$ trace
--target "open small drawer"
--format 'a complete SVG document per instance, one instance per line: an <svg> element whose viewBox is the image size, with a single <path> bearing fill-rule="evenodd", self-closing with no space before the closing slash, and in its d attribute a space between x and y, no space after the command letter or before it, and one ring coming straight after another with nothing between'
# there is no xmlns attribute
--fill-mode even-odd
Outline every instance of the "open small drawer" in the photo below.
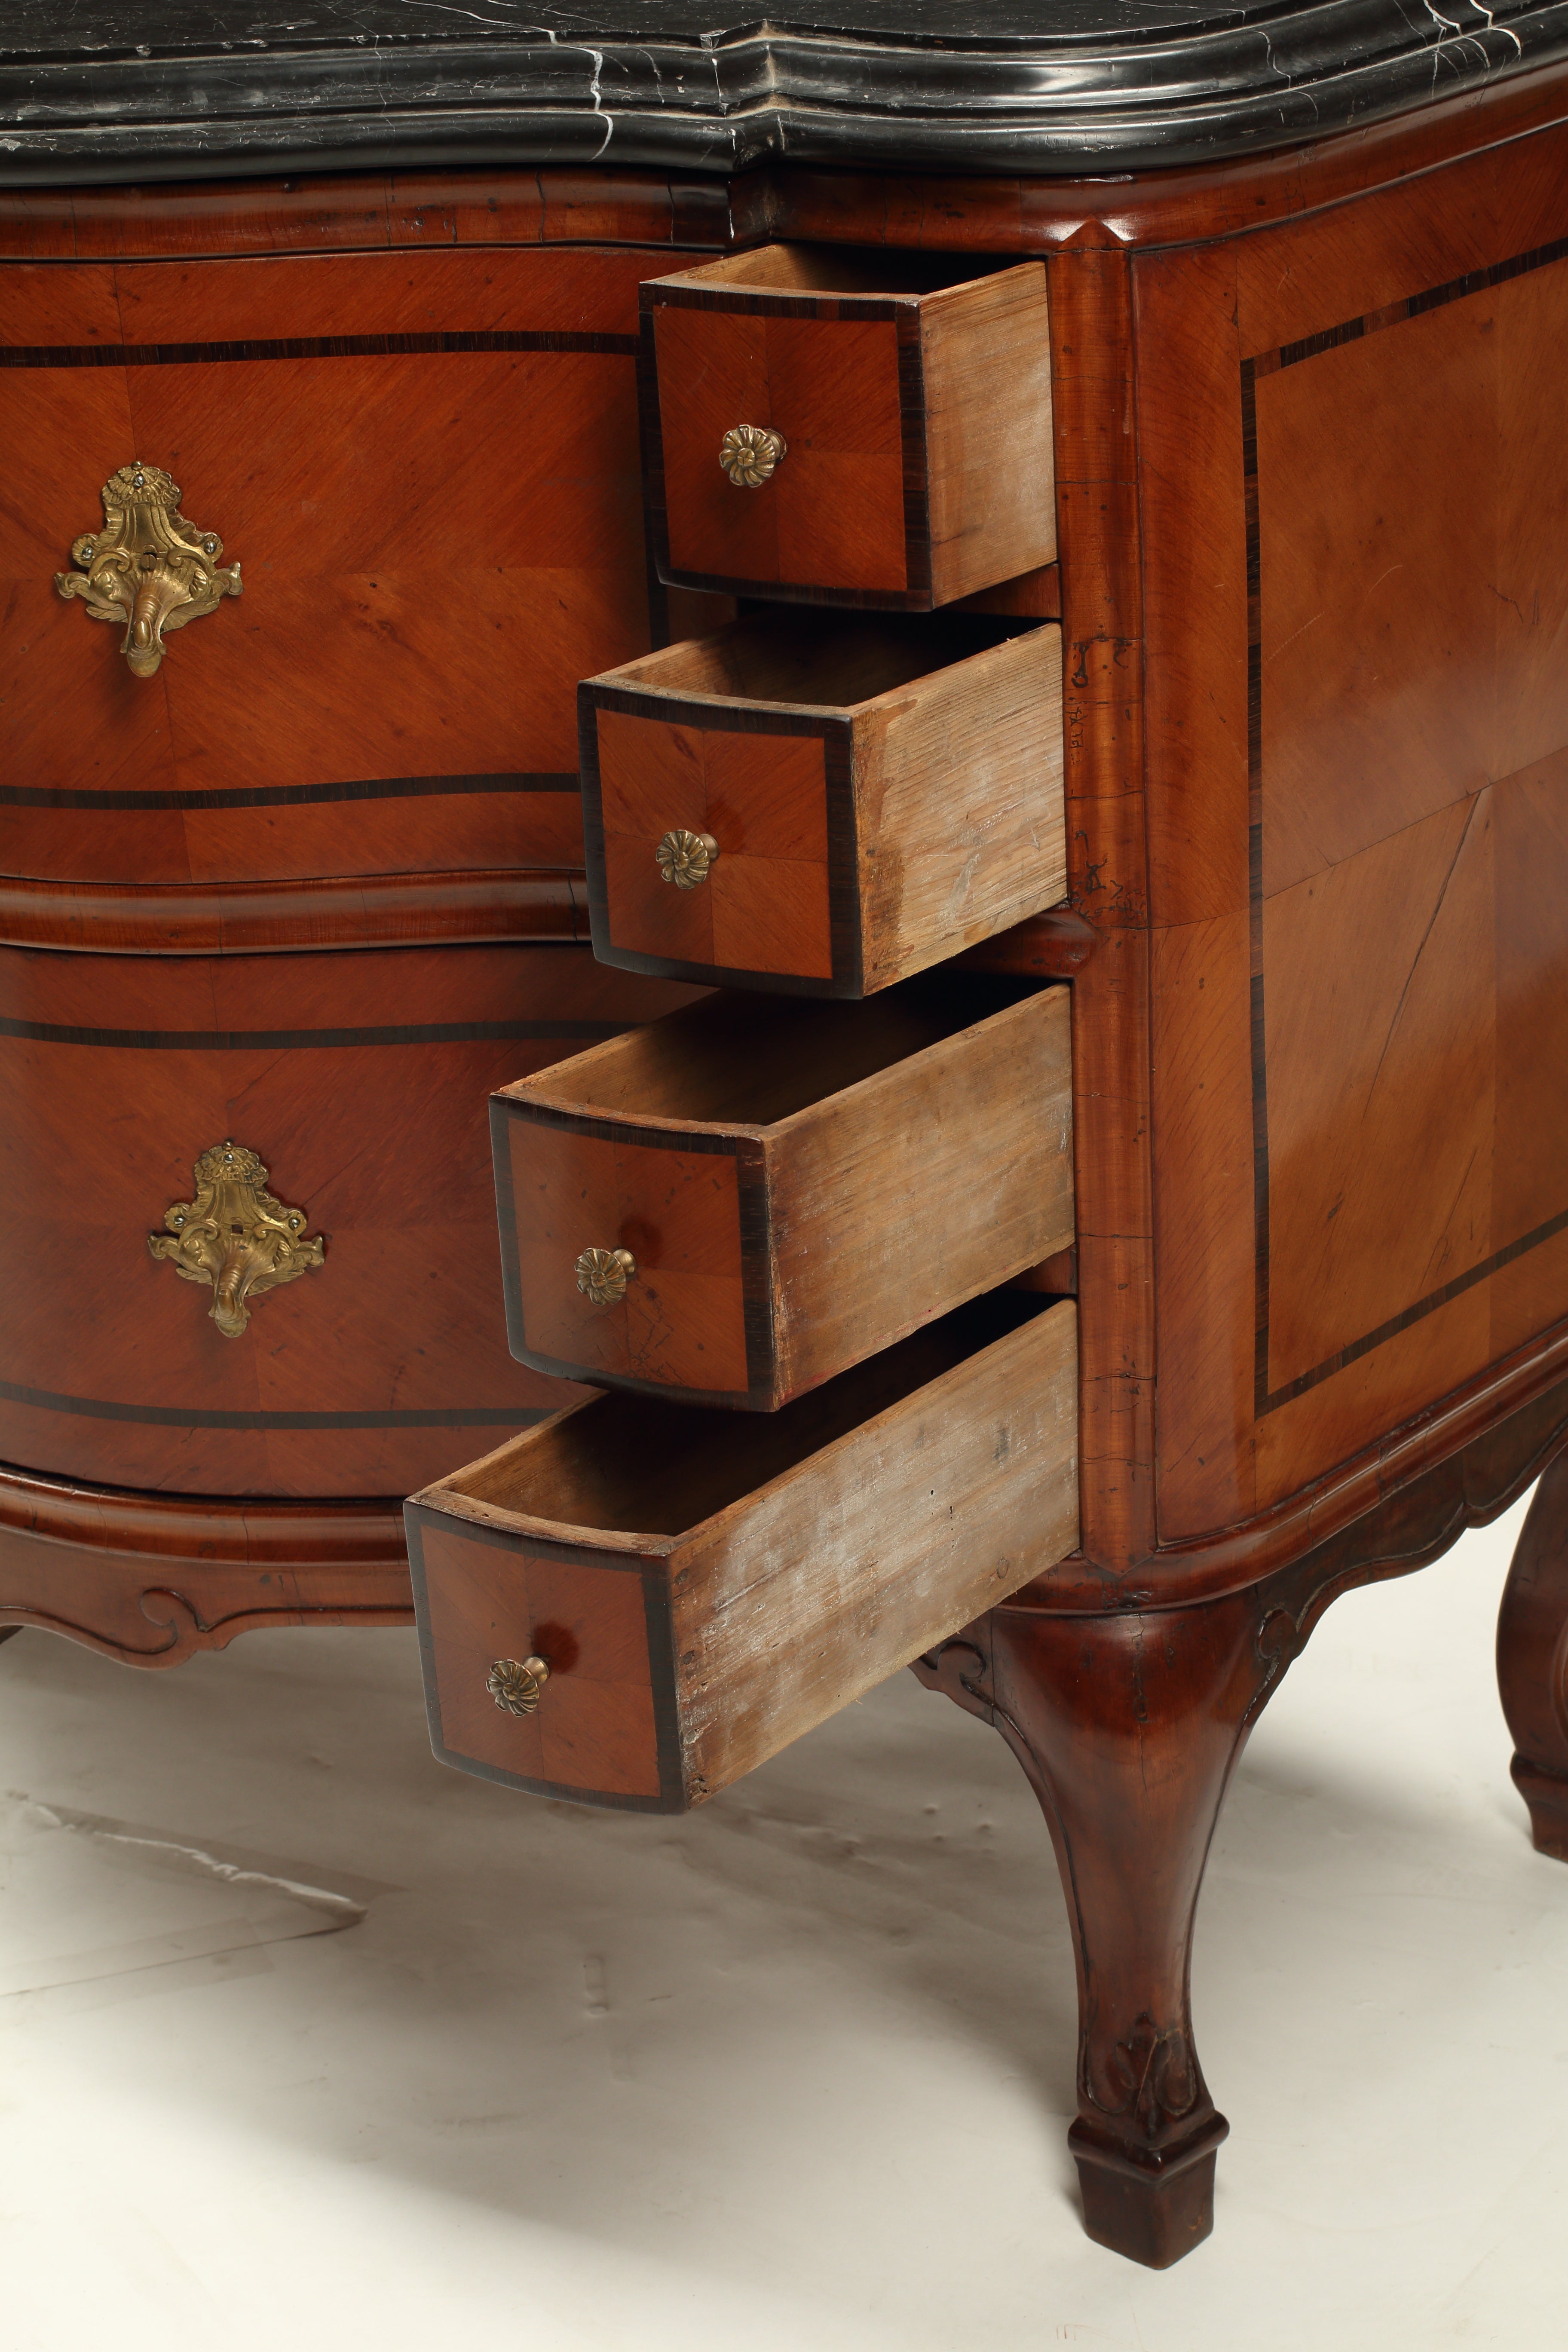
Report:
<svg viewBox="0 0 1568 2352"><path fill-rule="evenodd" d="M1007 929L1059 900L1065 892L1061 629L1049 624L1008 635L1004 625L961 615L835 618L784 614L752 616L705 638L678 644L585 682L579 688L581 764L594 945L599 960L634 971L823 995L868 994Z"/></svg>
<svg viewBox="0 0 1568 2352"><path fill-rule="evenodd" d="M433 1747L442 1761L529 1791L632 1810L679 1812L711 1795L1075 1549L1078 1539L1076 1307L1004 1295L978 1300L771 1416L740 1419L644 1398L608 1395L572 1408L410 1499L405 1517Z"/></svg>
<svg viewBox="0 0 1568 2352"><path fill-rule="evenodd" d="M1047 291L1044 263L1036 259L978 277L972 259L779 244L697 266L643 285L645 485L658 569L666 582L705 590L928 610L1054 562L1056 537Z"/></svg>
<svg viewBox="0 0 1568 2352"><path fill-rule="evenodd" d="M709 1403L770 1411L1074 1241L1068 990L944 970L855 1003L720 994L517 1082L490 1099L503 1276L511 1352L538 1370Z"/></svg>

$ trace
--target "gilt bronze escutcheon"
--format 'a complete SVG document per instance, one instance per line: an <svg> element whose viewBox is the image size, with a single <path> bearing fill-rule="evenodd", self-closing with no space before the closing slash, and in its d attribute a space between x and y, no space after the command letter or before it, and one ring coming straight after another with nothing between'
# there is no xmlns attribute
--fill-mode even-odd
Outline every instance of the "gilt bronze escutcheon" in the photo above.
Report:
<svg viewBox="0 0 1568 2352"><path fill-rule="evenodd" d="M217 566L224 544L216 533L199 530L178 511L181 490L165 471L133 460L112 476L100 491L106 522L102 531L79 537L71 546L71 561L83 569L54 575L57 591L63 599L80 598L90 616L123 624L121 650L135 676L150 678L163 663L164 634L216 609L222 597L241 594L240 565Z"/></svg>
<svg viewBox="0 0 1568 2352"><path fill-rule="evenodd" d="M194 1165L195 1199L172 1205L163 1215L168 1233L147 1235L151 1256L170 1261L183 1278L210 1286L216 1294L210 1316L225 1337L238 1338L249 1320L249 1299L323 1265L324 1244L321 1235L300 1240L309 1218L306 1212L287 1208L265 1189L269 1171L254 1151L227 1140L206 1150Z"/></svg>

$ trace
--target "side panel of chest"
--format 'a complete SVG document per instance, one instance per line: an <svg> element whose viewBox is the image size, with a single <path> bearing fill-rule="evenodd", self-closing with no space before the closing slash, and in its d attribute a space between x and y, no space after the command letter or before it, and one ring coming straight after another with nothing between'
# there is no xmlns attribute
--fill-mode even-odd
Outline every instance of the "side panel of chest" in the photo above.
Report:
<svg viewBox="0 0 1568 2352"><path fill-rule="evenodd" d="M1148 536L1154 1136L1158 1228L1160 1522L1165 1540L1261 1512L1521 1348L1568 1313L1568 456L1555 390L1568 364L1568 212L1562 134L1547 133L1446 172L1446 198L1405 188L1217 248L1137 264L1142 460L1172 493Z"/></svg>

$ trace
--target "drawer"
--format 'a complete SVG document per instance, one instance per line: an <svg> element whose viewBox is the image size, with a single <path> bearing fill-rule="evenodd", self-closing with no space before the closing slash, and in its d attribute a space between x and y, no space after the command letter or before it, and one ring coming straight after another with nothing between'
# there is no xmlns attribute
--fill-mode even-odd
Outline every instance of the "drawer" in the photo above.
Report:
<svg viewBox="0 0 1568 2352"><path fill-rule="evenodd" d="M772 1415L740 1419L647 1398L610 1394L569 1410L410 1499L405 1513L433 1748L442 1761L521 1790L629 1810L679 1812L711 1795L1075 1549L1078 1540L1076 1307L1069 1300L1045 1309L1015 1295L979 1300ZM549 1668L543 1683L503 1671L532 1660Z"/></svg>
<svg viewBox="0 0 1568 2352"><path fill-rule="evenodd" d="M1 269L0 341L30 363L0 367L0 436L26 493L0 504L0 606L27 615L0 636L7 868L29 876L170 882L580 864L574 711L577 679L647 649L649 638L637 397L638 286L651 266L645 251L447 249L13 267ZM53 577L83 573L72 546L106 531L102 489L132 457L174 477L183 514L239 569L244 589L170 633L156 677L134 676L121 650L125 629L55 593Z"/></svg>
<svg viewBox="0 0 1568 2352"><path fill-rule="evenodd" d="M537 1370L710 1403L770 1411L1073 1242L1068 992L968 973L922 976L858 1004L720 994L503 1088L490 1103L509 1332L513 1353Z"/></svg>
<svg viewBox="0 0 1568 2352"><path fill-rule="evenodd" d="M961 283L933 284L936 258L775 245L658 278L642 287L645 472L658 568L666 581L693 587L919 610L931 609L1055 561L1056 537L1047 293L1044 263L1033 260Z"/></svg>
<svg viewBox="0 0 1568 2352"><path fill-rule="evenodd" d="M572 1401L574 1391L512 1360L497 1289L484 1108L492 1088L690 1000L690 991L605 970L583 943L245 954L91 954L0 946L0 1462L103 1486L218 1496L369 1497L405 1494ZM217 1327L214 1289L148 1249L174 1208L195 1198L196 1160L227 1139L259 1156L269 1192L323 1242L322 1262L298 1279L256 1293L239 1335Z"/></svg>
<svg viewBox="0 0 1568 2352"><path fill-rule="evenodd" d="M828 617L773 613L616 668L580 688L581 766L594 944L601 961L636 971L823 995L858 996L885 988L1056 903L1065 892L1061 629L1049 624L1005 638L1000 625L963 616Z"/></svg>

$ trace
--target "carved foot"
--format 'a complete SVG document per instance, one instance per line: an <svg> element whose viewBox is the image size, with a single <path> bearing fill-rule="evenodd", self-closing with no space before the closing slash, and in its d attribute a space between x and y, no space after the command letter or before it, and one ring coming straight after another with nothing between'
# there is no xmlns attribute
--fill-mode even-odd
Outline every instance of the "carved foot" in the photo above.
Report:
<svg viewBox="0 0 1568 2352"><path fill-rule="evenodd" d="M1171 2267L1213 2231L1216 2150L1229 2131L1226 2119L1215 2112L1205 2129L1190 2144L1168 2151L1152 2167L1125 2152L1094 2146L1081 2118L1070 2128L1068 2140L1077 2160L1086 2233L1100 2244L1153 2269Z"/></svg>
<svg viewBox="0 0 1568 2352"><path fill-rule="evenodd" d="M1290 1651L1262 1629L1268 1615L1256 1591L1173 1612L1089 1619L1002 1608L918 1668L922 1679L993 1721L1009 1741L1037 1791L1053 1836L1072 1926L1079 1986L1079 2116L1070 2131L1089 2235L1129 2258L1159 2269L1176 2262L1212 2230L1215 2151L1229 2129L1205 2084L1192 2037L1188 1970L1194 1916L1206 1854L1226 1787L1248 1727Z"/></svg>
<svg viewBox="0 0 1568 2352"><path fill-rule="evenodd" d="M1516 1745L1511 1773L1530 1811L1534 1845L1543 1853L1568 1862L1568 1454L1561 1454L1542 1476L1521 1533L1504 1593L1498 1630L1498 1674L1504 1715Z"/></svg>

